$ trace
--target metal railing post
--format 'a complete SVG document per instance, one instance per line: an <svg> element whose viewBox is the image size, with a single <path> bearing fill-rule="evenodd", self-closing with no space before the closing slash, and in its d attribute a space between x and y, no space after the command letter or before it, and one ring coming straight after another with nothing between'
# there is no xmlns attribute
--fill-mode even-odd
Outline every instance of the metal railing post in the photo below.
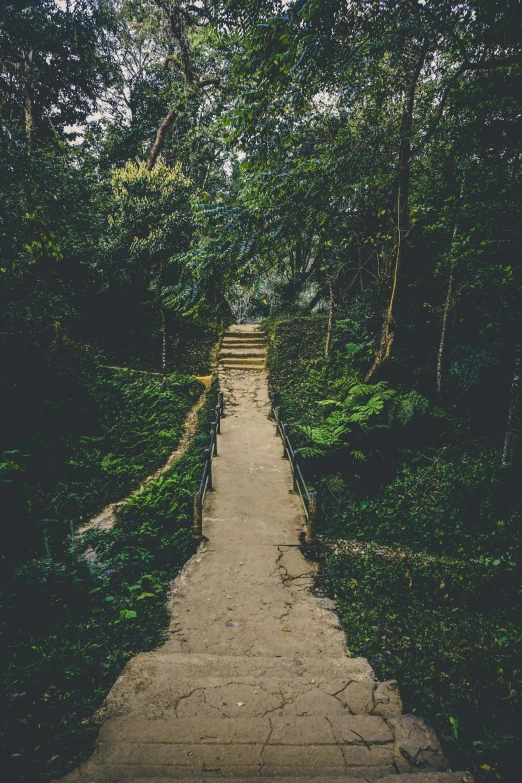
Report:
<svg viewBox="0 0 522 783"><path fill-rule="evenodd" d="M220 412L221 416L223 415L224 411L224 392L220 391L218 395L218 403L220 407Z"/></svg>
<svg viewBox="0 0 522 783"><path fill-rule="evenodd" d="M211 432L213 435L214 444L213 445L213 456L218 456L217 443L217 420L213 420L211 424Z"/></svg>
<svg viewBox="0 0 522 783"><path fill-rule="evenodd" d="M280 426L280 413L281 409L278 405L274 410L275 419L276 423L276 430L275 435L277 436L281 433L279 432Z"/></svg>
<svg viewBox="0 0 522 783"><path fill-rule="evenodd" d="M215 410L216 414L217 430L217 434L221 434L221 428L220 424L221 420L221 416L220 407L218 403Z"/></svg>
<svg viewBox="0 0 522 783"><path fill-rule="evenodd" d="M202 538L202 497L201 492L197 491L194 495L193 502L193 536L198 539Z"/></svg>
<svg viewBox="0 0 522 783"><path fill-rule="evenodd" d="M299 452L297 449L294 453L294 464L292 465L293 475L293 486L294 492L299 492L298 481L298 470Z"/></svg>
<svg viewBox="0 0 522 783"><path fill-rule="evenodd" d="M282 427L283 450L283 458L288 458L286 451L287 451L287 446L286 442L288 437L289 428L289 424L283 424Z"/></svg>
<svg viewBox="0 0 522 783"><path fill-rule="evenodd" d="M317 519L317 492L313 490L309 493L308 523L306 530L306 542L313 542L315 539L315 531Z"/></svg>
<svg viewBox="0 0 522 783"><path fill-rule="evenodd" d="M205 451L205 456L207 465L208 481L208 490L211 491L213 490L212 473L212 460L211 449L207 448Z"/></svg>

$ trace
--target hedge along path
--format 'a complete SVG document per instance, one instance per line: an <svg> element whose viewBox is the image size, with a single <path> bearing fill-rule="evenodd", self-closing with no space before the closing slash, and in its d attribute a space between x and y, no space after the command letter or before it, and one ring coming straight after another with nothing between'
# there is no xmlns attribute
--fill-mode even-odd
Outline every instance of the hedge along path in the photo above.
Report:
<svg viewBox="0 0 522 783"><path fill-rule="evenodd" d="M403 714L399 692L394 682L377 683L367 660L350 656L333 601L313 595L315 568L303 558L298 545L304 522L299 497L293 493L288 461L282 458L282 445L268 416L270 408L265 371L221 368L219 376L226 404L214 467L214 492L207 495L203 525L206 538L174 583L169 600L171 619L167 642L153 652L141 653L128 663L97 716L102 725L92 757L65 778L66 783L159 783L165 781L249 780L253 778L286 779L289 783L364 780L404 783L411 772L417 773L414 783L463 783L472 776L449 772L435 733L419 718Z"/></svg>
<svg viewBox="0 0 522 783"><path fill-rule="evenodd" d="M205 402L214 375L207 376L193 376L205 386L199 398L189 411L185 420L183 434L176 449L171 454L164 465L143 481L138 488L131 493L130 497L138 493L151 482L169 470L177 460L181 458L185 452L196 431L198 414ZM77 530L76 534L79 538L88 531L94 529L109 530L114 526L116 519L116 510L126 504L128 498L109 504L98 514ZM87 558L92 551L88 550Z"/></svg>

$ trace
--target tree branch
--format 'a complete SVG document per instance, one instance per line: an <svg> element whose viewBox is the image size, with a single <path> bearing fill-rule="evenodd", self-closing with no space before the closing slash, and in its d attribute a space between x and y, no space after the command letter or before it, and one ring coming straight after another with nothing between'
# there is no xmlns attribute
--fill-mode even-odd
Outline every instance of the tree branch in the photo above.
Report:
<svg viewBox="0 0 522 783"><path fill-rule="evenodd" d="M416 155L433 136L442 118L447 100L452 89L455 83L467 69L467 65L463 63L455 73L454 73L442 95L437 112L423 138L412 152L412 155Z"/></svg>
<svg viewBox="0 0 522 783"><path fill-rule="evenodd" d="M167 133L174 121L179 110L188 94L186 92L175 106L167 113L159 127L153 144L149 152L146 165L146 169L149 173L153 168L161 151Z"/></svg>
<svg viewBox="0 0 522 783"><path fill-rule="evenodd" d="M476 63L468 62L466 64L466 70L478 70L493 69L507 67L511 65L522 64L522 53L517 55L514 55L500 59L493 59L482 61Z"/></svg>
<svg viewBox="0 0 522 783"><path fill-rule="evenodd" d="M220 86L221 80L217 77L209 77L198 80L197 87L202 88L208 86Z"/></svg>

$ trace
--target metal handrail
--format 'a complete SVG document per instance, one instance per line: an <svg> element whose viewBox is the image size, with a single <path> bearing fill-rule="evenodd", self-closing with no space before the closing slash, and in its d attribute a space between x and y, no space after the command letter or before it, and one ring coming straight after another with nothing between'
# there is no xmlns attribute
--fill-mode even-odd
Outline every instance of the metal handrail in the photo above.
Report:
<svg viewBox="0 0 522 783"><path fill-rule="evenodd" d="M289 438L289 432L290 428L288 424L283 422L281 416L281 407L272 407L272 411L276 424L276 434L281 437L283 444L283 457L289 460L292 473L294 490L299 493L302 502L307 523L306 532L306 540L310 542L315 539L315 532L317 520L317 491L308 489L299 462L299 450L294 450Z"/></svg>
<svg viewBox="0 0 522 783"><path fill-rule="evenodd" d="M276 424L276 434L282 438L283 446L283 457L288 459L291 467L294 490L299 493L302 503L307 523L306 530L306 539L309 543L315 539L315 531L317 519L317 494L315 490L309 490L299 464L299 450L294 450L289 437L289 425L281 420L280 407L274 407L272 411ZM194 537L198 539L203 538L202 525L202 516L203 506L207 491L213 491L212 468L213 459L218 456L218 448L217 437L221 432L221 421L224 411L224 393L219 391L218 402L215 408L215 416L212 420L209 444L204 453L204 466L198 491L194 494L193 503L193 529Z"/></svg>
<svg viewBox="0 0 522 783"><path fill-rule="evenodd" d="M202 517L203 505L207 491L213 491L212 470L212 464L214 457L218 456L217 436L221 433L221 421L224 411L224 396L223 392L219 392L218 397L218 402L214 410L215 418L212 419L211 426L211 433L208 447L204 451L204 466L201 480L198 491L194 494L193 501L193 531L194 537L200 539L203 537L202 528Z"/></svg>

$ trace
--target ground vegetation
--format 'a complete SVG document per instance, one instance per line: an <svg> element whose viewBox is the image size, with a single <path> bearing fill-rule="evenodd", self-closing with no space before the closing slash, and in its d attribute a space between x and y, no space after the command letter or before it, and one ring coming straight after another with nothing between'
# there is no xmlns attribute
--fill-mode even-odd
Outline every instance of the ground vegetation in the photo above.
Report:
<svg viewBox="0 0 522 783"><path fill-rule="evenodd" d="M51 776L78 747L74 737L131 652L158 641L166 584L189 552L184 505L197 463L195 452L128 502L114 531L95 543L102 564L94 574L73 551L74 530L109 501L120 500L163 462L180 437L183 419L201 387L193 375L208 375L211 349L225 323L268 315L270 386L299 446L307 476L320 495L322 584L338 601L353 651L367 656L380 676L397 676L410 706L435 722L455 766L470 764L481 780L508 779L517 765L516 737L520 686L520 629L515 608L520 595L521 340L522 328L520 79L522 62L520 6L500 1L280 0L17 0L0 6L0 300L2 501L5 520L2 568L9 699L6 752L18 777ZM109 666L91 702L53 714L51 685L65 705L83 686L67 688L69 665L85 676L94 619L105 615ZM35 633L12 618L31 617L40 592L49 607ZM130 599L139 589L143 606L159 597L149 625ZM61 622L68 644L52 643ZM43 743L34 726L47 726Z"/></svg>

